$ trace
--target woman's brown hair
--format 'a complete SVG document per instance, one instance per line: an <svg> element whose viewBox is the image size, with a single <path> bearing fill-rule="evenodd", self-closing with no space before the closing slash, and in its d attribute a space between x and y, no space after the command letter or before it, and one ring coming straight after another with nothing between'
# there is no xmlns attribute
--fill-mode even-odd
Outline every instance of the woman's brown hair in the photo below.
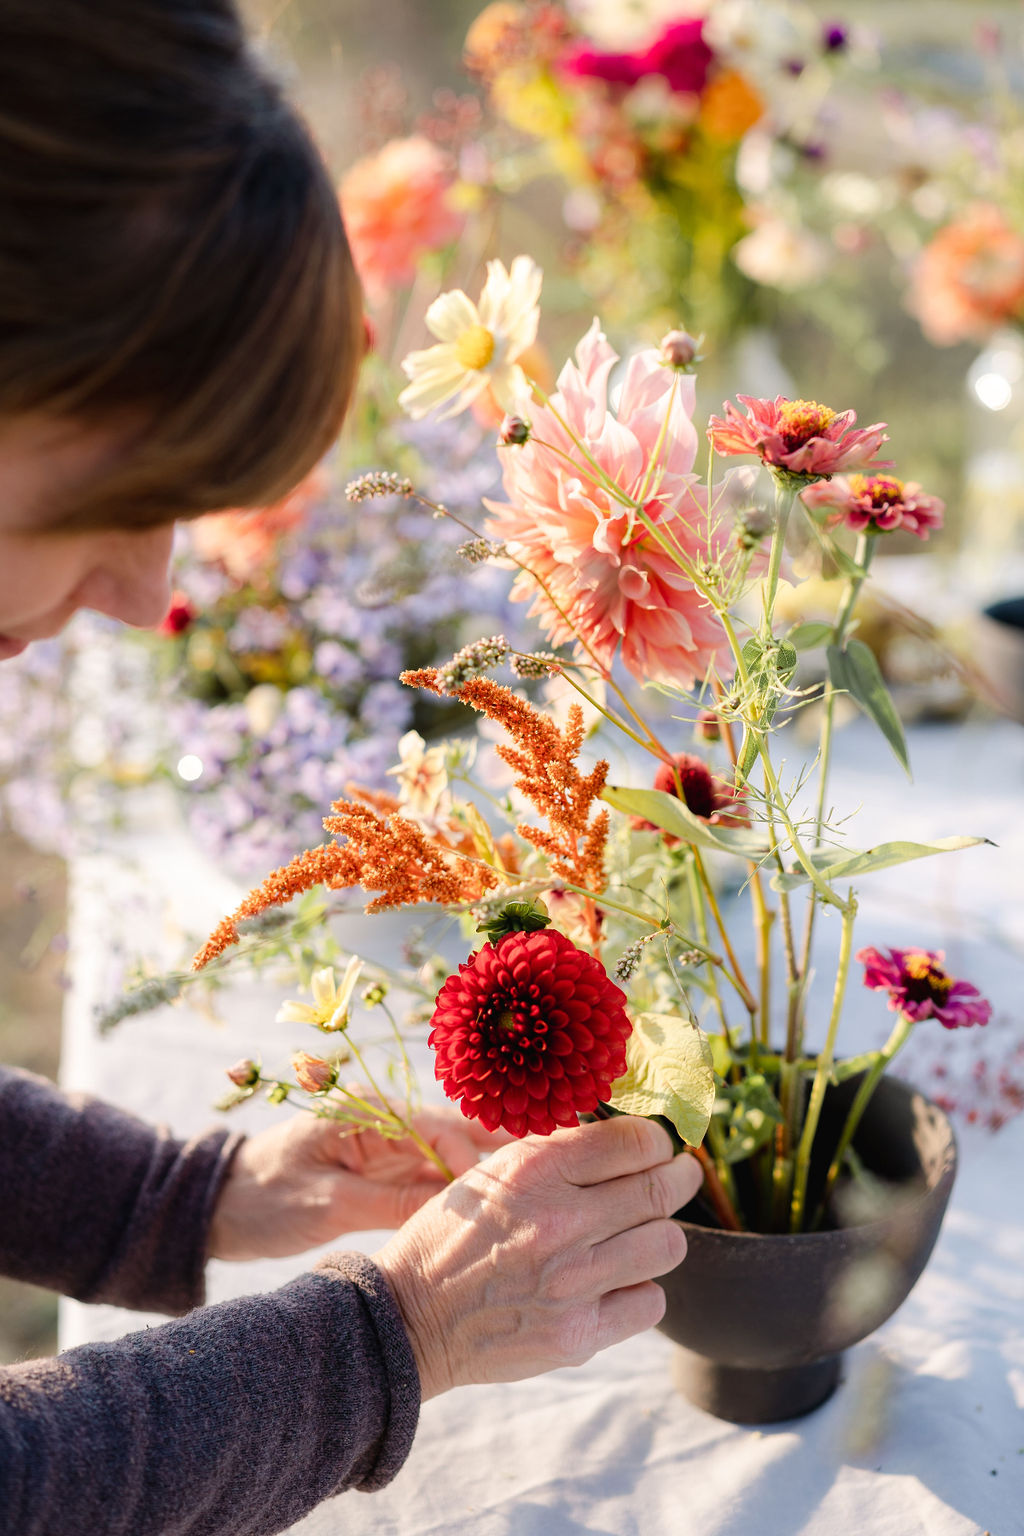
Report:
<svg viewBox="0 0 1024 1536"><path fill-rule="evenodd" d="M0 0L0 419L36 413L120 429L130 446L114 465L51 519L59 527L144 526L217 509L270 504L291 489L331 445L348 404L362 347L361 304L334 188L302 122L249 47L232 0Z"/></svg>

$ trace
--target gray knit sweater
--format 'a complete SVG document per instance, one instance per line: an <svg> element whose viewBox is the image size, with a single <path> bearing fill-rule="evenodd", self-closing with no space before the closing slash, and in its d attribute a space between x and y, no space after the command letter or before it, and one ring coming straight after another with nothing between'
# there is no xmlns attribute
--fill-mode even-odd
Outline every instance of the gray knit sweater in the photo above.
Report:
<svg viewBox="0 0 1024 1536"><path fill-rule="evenodd" d="M380 1271L361 1254L332 1254L299 1279L271 1293L202 1308L206 1236L216 1196L240 1138L216 1130L186 1145L114 1108L84 1096L64 1097L39 1077L0 1069L0 1272L86 1300L188 1315L113 1343L85 1346L46 1360L0 1369L0 1536L258 1536L281 1531L324 1499L351 1487L370 1491L390 1481L408 1454L417 1423L420 1391L415 1361L397 1307Z"/></svg>

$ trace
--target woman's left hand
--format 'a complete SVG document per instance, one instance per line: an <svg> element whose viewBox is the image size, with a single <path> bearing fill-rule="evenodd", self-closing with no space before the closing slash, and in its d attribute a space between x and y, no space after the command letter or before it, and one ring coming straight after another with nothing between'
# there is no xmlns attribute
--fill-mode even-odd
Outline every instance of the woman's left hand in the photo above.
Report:
<svg viewBox="0 0 1024 1536"><path fill-rule="evenodd" d="M209 1257L232 1260L278 1257L314 1248L346 1232L397 1228L445 1185L444 1175L411 1138L392 1140L373 1130L349 1131L334 1121L302 1114L246 1140L236 1154L215 1206L208 1246ZM487 1132L478 1122L467 1119L452 1107L425 1108L413 1117L414 1128L456 1176L474 1166L481 1157L497 1149L508 1137Z"/></svg>

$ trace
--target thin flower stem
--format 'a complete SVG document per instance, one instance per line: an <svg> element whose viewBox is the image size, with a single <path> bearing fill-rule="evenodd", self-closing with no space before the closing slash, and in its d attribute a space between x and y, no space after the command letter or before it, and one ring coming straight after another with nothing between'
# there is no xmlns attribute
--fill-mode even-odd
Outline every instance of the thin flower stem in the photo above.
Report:
<svg viewBox="0 0 1024 1536"><path fill-rule="evenodd" d="M709 942L709 938L703 894L692 849L687 850L685 864L688 886L695 919L700 937L705 947ZM731 1051L734 1049L731 1033L714 968L711 969L708 980L713 1000L720 1018L724 1035Z"/></svg>
<svg viewBox="0 0 1024 1536"><path fill-rule="evenodd" d="M834 732L835 691L829 678L825 686L824 709L819 746L819 787L815 825L815 847L820 845L826 815L828 783L830 775ZM833 628L833 643L841 648L845 642L847 628L874 554L876 539L865 530L859 535L854 558L861 571L860 576L850 578ZM800 973L803 978L808 977L817 909L816 899L812 896L808 900L803 939ZM794 1056L801 1053L805 997L799 997L796 1017L791 1024Z"/></svg>
<svg viewBox="0 0 1024 1536"><path fill-rule="evenodd" d="M807 1183L812 1149L828 1080L832 1071L836 1038L841 1015L852 954L854 921L858 907L852 890L843 910L839 959L833 997L832 1009L825 1044L819 1056L795 1161L793 1194L790 1212L790 1230L795 1233L801 1231L804 1223Z"/></svg>
<svg viewBox="0 0 1024 1536"><path fill-rule="evenodd" d="M723 948L732 968L732 976L727 969L724 973L729 976L751 1018L752 1028L757 1012L757 1002L746 981L730 940L729 935L700 851L695 845L692 850L696 870L710 910L722 940Z"/></svg>
<svg viewBox="0 0 1024 1536"><path fill-rule="evenodd" d="M819 1224L841 1169L844 1158L866 1108L883 1073L910 1038L914 1027L914 1021L901 1013L888 1039L862 1080L849 1112L828 1173L820 1207L814 1226Z"/></svg>
<svg viewBox="0 0 1024 1536"><path fill-rule="evenodd" d="M704 1172L707 1193L722 1228L729 1231L739 1232L744 1230L738 1215L723 1186L713 1156L705 1147L692 1149Z"/></svg>
<svg viewBox="0 0 1024 1536"><path fill-rule="evenodd" d="M423 1153L440 1171L448 1182L453 1182L456 1176L436 1151L416 1129L411 1120L400 1115L389 1107L385 1097L372 1075L362 1054L352 1039L348 1038L347 1043L374 1093L376 1093L384 1109L383 1114L379 1108L377 1113L381 1119L389 1119L403 1130L406 1135L416 1144Z"/></svg>
<svg viewBox="0 0 1024 1536"><path fill-rule="evenodd" d="M775 520L768 569L763 590L763 605L764 613L762 633L766 636L772 635L775 603L789 520L796 497L796 492L793 487L775 478Z"/></svg>

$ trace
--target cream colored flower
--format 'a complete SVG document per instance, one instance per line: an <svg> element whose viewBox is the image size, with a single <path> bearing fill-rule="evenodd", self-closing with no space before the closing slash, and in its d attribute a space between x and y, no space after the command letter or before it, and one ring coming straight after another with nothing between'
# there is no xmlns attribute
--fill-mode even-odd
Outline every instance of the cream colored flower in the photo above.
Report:
<svg viewBox="0 0 1024 1536"><path fill-rule="evenodd" d="M350 1002L362 967L362 961L353 956L349 961L340 985L337 984L333 967L327 966L313 972L310 985L313 1001L312 1005L286 999L276 1014L276 1022L304 1023L328 1032L346 1029L348 1022Z"/></svg>
<svg viewBox="0 0 1024 1536"><path fill-rule="evenodd" d="M398 779L398 799L413 817L431 820L448 805L448 779L445 748L435 746L428 749L424 740L414 729L404 734L398 744L399 764L387 771Z"/></svg>
<svg viewBox="0 0 1024 1536"><path fill-rule="evenodd" d="M427 349L410 353L401 364L410 382L398 398L401 406L416 419L445 404L444 418L460 413L489 387L503 410L512 411L528 397L529 385L517 359L533 344L537 333L542 272L529 256L517 256L508 271L499 260L490 261L479 305L475 305L461 289L444 293L427 309L426 324L440 344Z"/></svg>

